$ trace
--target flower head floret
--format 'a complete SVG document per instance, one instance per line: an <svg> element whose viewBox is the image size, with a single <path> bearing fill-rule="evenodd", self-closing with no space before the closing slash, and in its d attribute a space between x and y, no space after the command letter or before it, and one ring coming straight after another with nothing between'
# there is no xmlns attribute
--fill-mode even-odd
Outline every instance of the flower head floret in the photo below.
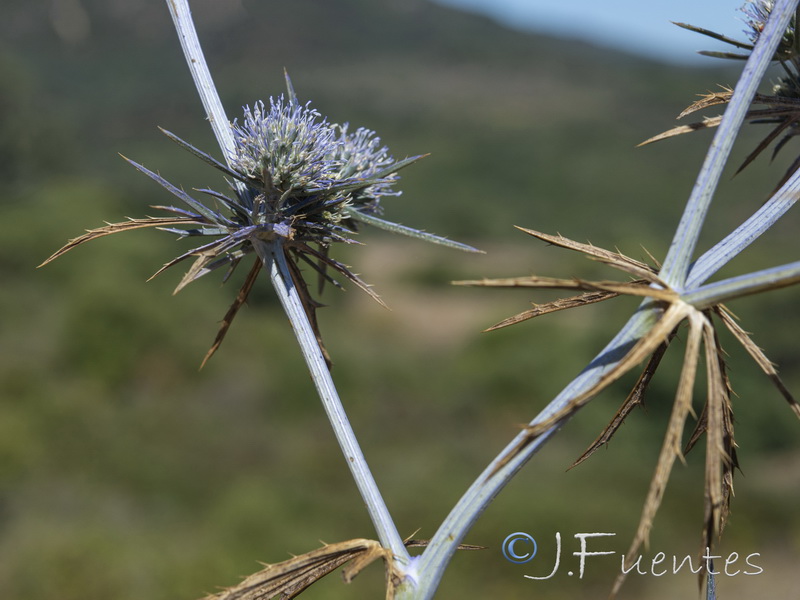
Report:
<svg viewBox="0 0 800 600"><path fill-rule="evenodd" d="M774 4L773 0L756 0L747 3L740 9L745 15L745 22L749 28L744 31L753 44L757 40L773 8Z"/></svg>
<svg viewBox="0 0 800 600"><path fill-rule="evenodd" d="M394 160L375 132L366 128L360 127L352 133L348 132L349 124L336 125L339 135L335 153L331 158L341 164L338 175L341 179L370 178L385 170L393 164ZM354 208L372 213L379 212L378 201L381 196L398 196L402 193L391 188L400 178L396 172L383 177L380 182L369 186L353 194L353 204Z"/></svg>
<svg viewBox="0 0 800 600"><path fill-rule="evenodd" d="M400 194L391 188L399 179L396 171L415 159L396 162L374 131L362 127L350 134L348 125L331 124L308 104L301 105L291 93L286 101L283 96L270 100L268 109L262 101L244 109L243 123L233 122L235 147L230 166L240 180L247 183L250 195L254 200L253 223L283 224L292 228L295 239L327 244L333 241L346 241L354 228L353 220L361 214L372 215L379 213L379 197Z"/></svg>
<svg viewBox="0 0 800 600"><path fill-rule="evenodd" d="M744 32L748 37L753 45L754 45L760 36L768 19L774 8L774 0L751 0L740 9L745 16L744 21L748 27ZM794 45L795 35L795 19L792 18L789 26L784 33L783 37L776 52L776 59L783 60L795 57L797 53Z"/></svg>
<svg viewBox="0 0 800 600"><path fill-rule="evenodd" d="M340 166L330 159L335 155L338 143L333 127L309 104L286 103L282 95L277 100L270 98L269 111L261 100L251 108L245 106L243 124L234 121L233 130L237 149L231 161L232 168L249 178L254 179L283 193L293 190L318 190L328 188L335 180Z"/></svg>

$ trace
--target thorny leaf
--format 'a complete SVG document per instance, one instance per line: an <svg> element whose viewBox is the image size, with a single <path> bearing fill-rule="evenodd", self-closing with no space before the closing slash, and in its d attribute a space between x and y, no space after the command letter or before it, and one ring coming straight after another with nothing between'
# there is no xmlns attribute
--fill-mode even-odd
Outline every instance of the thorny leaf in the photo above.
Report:
<svg viewBox="0 0 800 600"><path fill-rule="evenodd" d="M332 360L323 341L316 314L316 311L321 305L315 301L308 291L307 283L300 272L299 266L295 261L287 260L292 280L299 291L299 296L302 303L308 319L316 338L318 346L329 369L332 368ZM306 259L305 255L299 254L305 261ZM320 262L325 263L321 258ZM316 266L312 262L312 266ZM328 255L325 255L326 260Z"/></svg>
<svg viewBox="0 0 800 600"><path fill-rule="evenodd" d="M345 265L337 261L307 245L300 243L296 243L291 246L294 251L299 251L305 254L316 258L319 262L332 268L347 278L379 304L385 308L389 308L372 288L362 280Z"/></svg>
<svg viewBox="0 0 800 600"><path fill-rule="evenodd" d="M343 571L344 582L348 583L367 565L378 559L385 560L389 584L387 588L387 599L392 599L394 586L390 581L396 577L391 551L383 548L378 541L363 539L354 539L334 544L327 544L320 548L282 562L265 566L261 571L247 577L239 584L207 597L203 600L268 600L278 596L283 600L294 598L314 583L346 563L351 562L348 568Z"/></svg>
<svg viewBox="0 0 800 600"><path fill-rule="evenodd" d="M699 33L742 49L752 50L754 45L745 43L712 31L689 24L678 22L672 22L677 26L694 32Z"/></svg>
<svg viewBox="0 0 800 600"><path fill-rule="evenodd" d="M730 403L721 368L721 360L712 325L710 323L703 329L708 386L706 406L707 422L706 434L705 503L705 524L702 547L712 547L713 543L721 532L727 519L732 488L732 479L728 480L727 474L732 473L733 466L733 448L731 444L733 433L726 428L731 423L726 417L727 409Z"/></svg>
<svg viewBox="0 0 800 600"><path fill-rule="evenodd" d="M605 281L589 281L576 278L572 279L564 279L534 276L533 275L516 278L471 280L452 282L457 285L462 285L492 287L526 287L550 289L573 289L606 292L605 296L601 298L583 298L583 301L578 301L583 295L571 298L576 306L593 303L623 294L628 295L646 297L667 301L675 297L674 292L664 289L653 288L647 280L638 280L627 282Z"/></svg>
<svg viewBox="0 0 800 600"><path fill-rule="evenodd" d="M681 450L681 439L686 419L692 409L692 391L694 384L701 340L702 340L705 321L701 313L695 312L689 316L690 328L686 346L684 363L678 384L675 400L665 436L637 530L629 550L625 556L630 560L637 554L641 545L648 543L650 529L663 497L670 474L676 458L684 460ZM623 569L617 577L611 592L612 598L617 594L625 578L625 572ZM625 564L626 569L631 565Z"/></svg>
<svg viewBox="0 0 800 600"><path fill-rule="evenodd" d="M247 276L234 301L229 308L224 317L219 330L211 347L203 359L200 368L202 369L221 344L233 320L241 307L246 301L250 293L259 273L263 267L261 261L256 259Z"/></svg>
<svg viewBox="0 0 800 600"><path fill-rule="evenodd" d="M366 539L354 539L334 544L326 544L320 548L279 563L268 565L258 572L247 577L240 583L215 594L207 596L202 600L268 600L279 596L281 600L288 600L296 597L314 583L348 562L342 572L343 582L349 583L366 567L377 559L383 559L386 567L387 588L386 599L391 600L394 596L394 590L402 580L396 568L391 551L382 547L378 541ZM428 541L408 538L404 543L406 547L427 547ZM481 546L459 544L458 550L478 550L486 548Z"/></svg>
<svg viewBox="0 0 800 600"><path fill-rule="evenodd" d="M773 160L790 139L797 135L800 128L800 92L799 82L791 86L777 85L773 95L756 94L750 106L762 105L766 108L753 108L746 113L745 119L753 124L773 124L773 128L744 160L737 170L737 174L755 160L769 145L778 140L772 152ZM722 116L712 116L687 125L677 126L641 142L639 147L695 131L717 127L721 122ZM732 97L732 90L724 87L722 92L709 92L685 109L678 117L679 119L703 109L714 106L727 104ZM783 185L800 164L800 156L796 161L792 164L778 183L776 189Z"/></svg>
<svg viewBox="0 0 800 600"><path fill-rule="evenodd" d="M774 365L766 356L760 348L756 345L745 331L738 325L729 311L723 307L718 307L716 312L729 331L733 334L762 370L770 379L782 395L798 418L800 418L800 405L786 387L780 378Z"/></svg>
<svg viewBox="0 0 800 600"><path fill-rule="evenodd" d="M570 469L575 467L591 456L600 447L608 444L625 419L635 407L643 404L646 390L660 363L670 343L675 334L674 330L667 340L656 348L631 391L612 419L602 432L573 464Z"/></svg>
<svg viewBox="0 0 800 600"><path fill-rule="evenodd" d="M672 412L637 530L627 557L634 557L642 544L646 544L676 458L681 460L702 436L706 434L705 511L702 548L711 547L721 533L727 518L733 490L733 474L738 465L734 435L730 384L712 318L715 313L780 390L796 415L800 418L800 407L780 380L773 365L738 325L724 306L717 305L702 309L693 307L657 278L656 269L622 255L558 236L551 236L530 230L522 230L544 241L583 253L630 274L644 278L630 282L589 281L535 276L502 279L453 282L467 285L587 290L585 293L541 305L502 321L489 329L496 329L547 313L597 302L621 295L648 296L651 308L661 312L656 322L593 387L572 398L553 415L527 426L519 442L500 459L488 477L493 476L528 447L538 436L559 426L604 389L649 357L648 361L631 392L603 431L570 468L582 463L600 447L608 443L633 408L642 403L644 395L662 358L682 323L688 323L689 334ZM703 412L682 452L682 438L687 416L693 414L692 392L696 377L701 343L704 347L708 391ZM615 596L626 577L623 571L615 581L611 596Z"/></svg>
<svg viewBox="0 0 800 600"><path fill-rule="evenodd" d="M126 221L115 223L108 223L103 227L88 230L85 234L70 240L61 248L41 263L39 267L44 266L76 247L88 241L124 231L152 227L159 227L197 224L202 225L206 223L201 217L194 218L187 216L185 217L147 217L139 219L130 218Z"/></svg>
<svg viewBox="0 0 800 600"><path fill-rule="evenodd" d="M599 291L595 292L588 292L567 298L563 298L544 304L533 304L533 308L508 318L484 330L486 332L491 331L505 327L533 318L546 314L599 302L618 296L617 292Z"/></svg>
<svg viewBox="0 0 800 600"><path fill-rule="evenodd" d="M658 277L654 269L647 264L624 255L618 252L613 252L588 244L580 243L560 235L555 236L522 227L515 227L521 231L548 243L571 250L577 251L636 277L667 287Z"/></svg>
<svg viewBox="0 0 800 600"><path fill-rule="evenodd" d="M678 120L694 112L713 106L727 104L730 100L733 94L733 89L726 86L721 86L722 92L712 92L710 91L705 94L699 94L700 98L678 115ZM756 99L760 96L756 95Z"/></svg>
<svg viewBox="0 0 800 600"><path fill-rule="evenodd" d="M675 127L650 138L638 144L638 148L652 143L687 133L704 129L707 129L718 126L722 120L721 116L706 117L701 121L687 125L683 125Z"/></svg>

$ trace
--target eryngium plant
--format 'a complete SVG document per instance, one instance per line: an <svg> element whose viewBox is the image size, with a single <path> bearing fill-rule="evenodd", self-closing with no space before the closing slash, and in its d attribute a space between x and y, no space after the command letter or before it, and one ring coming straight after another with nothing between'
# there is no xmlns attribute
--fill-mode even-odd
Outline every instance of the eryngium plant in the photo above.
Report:
<svg viewBox="0 0 800 600"><path fill-rule="evenodd" d="M569 278L534 277L479 284L522 285L577 290L576 295L513 317L509 322L627 294L644 299L622 330L491 462L459 500L429 542L401 539L365 462L331 380L314 323L315 304L299 271L301 261L329 282L328 267L364 288L364 284L346 267L327 256L333 242L352 243L359 221L464 249L471 248L379 219L380 197L393 194L398 171L419 157L394 162L372 132L329 124L307 105L300 106L287 78L288 95L246 110L242 124L228 122L203 59L185 0L168 1L188 63L227 163L223 164L167 132L167 136L226 175L233 195L200 189L216 203L216 208L200 202L140 165L133 164L187 204L188 209L161 205L169 217L135 219L94 230L71 242L50 259L87 240L123 230L156 226L187 236L204 236L214 238L166 264L172 265L192 256L195 261L178 287L222 266L232 269L248 254L258 255L246 281L223 324L213 351L262 268L267 271L293 326L323 404L381 542L361 538L328 545L264 569L216 596L214 600L292 598L328 572L346 564L344 576L348 582L365 564L380 558L386 563L387 598L427 600L433 597L451 558L478 517L521 468L571 418L600 391L640 363L648 361L634 389L606 429L579 461L609 440L629 411L637 404L661 358L681 325L689 326L684 363L662 449L630 555L646 541L674 462L706 435L706 484L704 541L710 545L723 528L737 463L729 382L716 333L719 323L728 328L780 389L797 415L800 410L763 354L733 320L723 302L800 282L800 262L792 263L716 282L706 283L721 268L769 228L800 198L800 175L796 171L748 220L696 259L698 238L723 168L767 66L774 60L782 61L796 42L791 19L797 9L797 0L758 3L753 16L754 43L739 46L752 50L705 160L665 259L651 266L610 251L529 230L537 238L591 256L629 275L633 281L585 281ZM692 411L694 383L701 357L706 363L707 394L697 427L685 445L680 442L684 421ZM419 556L410 556L405 545L427 546ZM708 599L714 598L714 585L708 585Z"/></svg>
<svg viewBox="0 0 800 600"><path fill-rule="evenodd" d="M676 459L682 460L704 435L706 440L704 519L701 548L713 548L726 523L733 494L733 477L738 466L731 387L722 348L717 335L720 325L731 332L788 403L795 416L800 417L800 406L780 379L774 365L742 329L723 302L800 283L800 263L793 263L706 284L713 274L761 235L797 201L800 184L800 174L795 163L770 197L747 221L695 261L692 256L714 191L742 121L765 116L747 107L764 99L755 91L770 61L779 61L790 76L800 73L795 32L797 0L776 3L760 0L745 7L752 44L739 43L691 26L681 25L752 51L752 55L722 55L749 59L735 91L710 96L697 104L730 103L726 114L709 123L719 127L668 253L662 265L647 265L616 252L523 228L524 232L558 247L574 250L628 274L630 281L595 281L537 276L456 282L465 285L575 290L578 294L540 305L508 318L489 329L496 329L561 310L570 309L628 294L645 299L623 329L574 381L540 413L489 467L487 480L517 468L577 412L619 377L645 363L635 386L598 437L572 466L581 463L610 440L632 410L643 402L646 391L666 351L684 325L688 330L683 366L665 436L636 533L626 556L629 560L647 541ZM707 391L694 430L686 441L681 440L687 417L694 411L693 391L701 356L705 358ZM749 158L745 165L784 129L792 128L780 145L793 135L799 113L795 101L793 114L769 113L785 119ZM613 587L612 596L618 592L626 575L623 569ZM656 139L700 128L696 126L670 131ZM712 598L712 581L707 592Z"/></svg>
<svg viewBox="0 0 800 600"><path fill-rule="evenodd" d="M309 318L321 343L315 317L316 305L301 274L300 262L310 267L324 281L339 285L327 272L328 266L381 302L376 294L349 267L329 257L328 248L336 242L354 244L359 221L463 250L475 251L469 246L379 219L381 197L401 195L395 188L399 170L423 157L417 156L395 161L374 131L361 127L350 133L348 124L341 125L328 122L309 104L299 104L287 74L288 97L270 98L268 106L259 100L252 108L245 106L243 122L233 121L231 128L235 144L227 166L168 131L161 130L169 138L228 177L229 195L210 189L195 190L211 199L212 203L202 202L142 165L126 158L128 162L183 201L187 208L164 205L153 206L171 216L132 219L94 229L68 243L44 262L43 265L84 242L114 233L146 227L156 227L184 237L212 238L166 263L154 276L187 259L194 260L175 289L176 293L191 282L217 269L226 268L225 281L244 258L254 255L256 241L280 243ZM241 289L226 316L205 361L216 351L239 308L245 301L264 263L256 257Z"/></svg>
<svg viewBox="0 0 800 600"><path fill-rule="evenodd" d="M756 94L745 117L752 124L773 125L772 130L744 160L738 169L737 173L746 167L775 141L771 158L776 156L798 132L800 127L800 39L796 34L796 23L799 17L796 11L778 44L772 60L780 65L782 71L772 85L771 93ZM675 23L681 27L727 43L743 51L741 52L700 51L704 55L727 59L746 60L763 31L765 24L774 7L773 0L758 0L748 3L740 9L744 14L747 27L744 32L750 42L739 41L706 29L683 23ZM725 105L730 102L733 92L730 87L723 87L718 91L702 94L699 99L686 108L677 118L681 118L715 106ZM705 117L700 121L676 127L648 139L640 145L644 145L686 133L716 127L721 121L721 115ZM776 188L785 183L792 173L800 167L800 155L791 164L779 182Z"/></svg>
<svg viewBox="0 0 800 600"><path fill-rule="evenodd" d="M210 199L204 203L137 162L125 159L184 203L184 207L157 205L152 208L167 212L167 216L132 219L100 227L72 240L46 260L45 264L87 241L128 230L155 227L188 238L202 238L203 242L165 264L156 274L188 259L194 260L174 291L211 272L225 267L225 281L242 260L252 256L252 265L240 290L224 318L216 338L203 363L217 350L240 307L244 304L261 270L267 271L279 299L288 316L331 425L378 534L380 552L375 552L376 541L354 540L328 546L298 567L298 562L279 567L277 592L288 598L331 570L315 568L321 564L338 565L342 557L359 565L381 556L386 561L390 593L401 580L411 559L385 505L354 434L330 375L330 363L316 323L316 302L310 295L300 264L306 265L324 281L339 285L327 270L331 268L378 300L378 296L347 267L329 256L329 247L338 242L352 244L360 223L474 253L475 248L381 219L380 198L396 195L397 172L422 157L395 160L373 131L330 123L309 105L300 105L287 74L287 94L245 108L243 121L229 122L207 68L186 0L171 0L168 4L193 77L224 157L224 164L168 131L162 130L167 137L225 175L230 190L227 194L208 189L194 190ZM306 566L316 575L309 577Z"/></svg>

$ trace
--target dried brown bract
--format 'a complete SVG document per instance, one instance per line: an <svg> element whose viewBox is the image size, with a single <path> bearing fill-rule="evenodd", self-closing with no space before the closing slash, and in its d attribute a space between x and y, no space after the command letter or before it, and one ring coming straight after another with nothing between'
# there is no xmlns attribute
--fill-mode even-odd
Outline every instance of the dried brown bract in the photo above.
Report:
<svg viewBox="0 0 800 600"><path fill-rule="evenodd" d="M731 332L776 386L800 419L800 406L782 383L775 368L723 305L696 307L686 301L659 278L656 268L618 253L528 229L521 230L553 245L577 251L626 273L635 279L624 282L556 278L533 276L515 278L454 282L461 285L579 290L583 293L535 307L499 323L489 329L496 329L551 312L579 307L623 295L643 297L646 306L657 314L655 322L591 388L572 398L554 414L525 428L525 435L495 468L495 473L513 459L540 435L561 425L608 386L642 363L646 364L631 392L603 431L573 465L580 464L611 439L630 412L643 401L648 385L679 329L685 325L688 329L683 365L678 382L673 407L637 530L627 556L635 556L642 544L646 544L676 459L684 461L684 454L693 448L702 435L706 436L705 507L702 548L712 547L724 528L733 491L733 474L738 465L733 425L732 392L716 328L720 323ZM697 424L687 443L682 442L687 416L695 414L693 392L701 357L705 365L707 392ZM624 579L623 573L614 584L612 596L618 591Z"/></svg>

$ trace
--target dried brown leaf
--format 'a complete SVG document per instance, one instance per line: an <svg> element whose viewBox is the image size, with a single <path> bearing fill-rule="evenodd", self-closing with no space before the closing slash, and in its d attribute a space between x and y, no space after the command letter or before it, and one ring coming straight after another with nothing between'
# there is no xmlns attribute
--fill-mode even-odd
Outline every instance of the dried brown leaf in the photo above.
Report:
<svg viewBox="0 0 800 600"><path fill-rule="evenodd" d="M738 466L733 428L733 413L730 399L731 389L718 338L709 321L704 331L706 350L706 360L708 376L707 425L706 477L704 499L705 508L703 537L700 549L712 548L715 542L721 534L729 515L732 496L734 471ZM701 587L706 574L702 570L699 575Z"/></svg>
<svg viewBox="0 0 800 600"><path fill-rule="evenodd" d="M648 544L650 530L656 513L659 507L676 457L683 460L681 449L681 439L686 419L691 411L692 401L692 393L696 375L700 344L705 320L701 313L691 312L688 316L690 326L681 374L672 411L663 443L636 533L629 550L626 554L626 560L636 555L642 544ZM616 578L611 594L612 598L616 595L625 579L625 569Z"/></svg>
<svg viewBox="0 0 800 600"><path fill-rule="evenodd" d="M655 142L700 130L711 128L718 126L723 119L720 115L715 117L706 117L701 121L685 125L677 126L654 136L638 144L637 147L648 145Z"/></svg>
<svg viewBox="0 0 800 600"><path fill-rule="evenodd" d="M709 107L727 104L730 100L733 94L733 90L725 86L720 86L723 91L711 92L704 94L699 94L700 98L694 102L680 113L676 119L680 119L690 114Z"/></svg>
<svg viewBox="0 0 800 600"><path fill-rule="evenodd" d="M553 427L557 426L586 404L604 389L610 385L654 352L671 334L678 324L690 314L692 309L687 305L680 303L674 303L669 306L656 324L648 331L646 335L639 339L622 359L611 369L605 373L593 387L569 401L564 407L543 421L527 426L525 431L526 435L512 448L505 454L487 477L491 477L522 452L535 439Z"/></svg>
<svg viewBox="0 0 800 600"><path fill-rule="evenodd" d="M726 418L725 423L725 429L726 447L729 448L729 452L734 468L738 468L738 463L736 459L735 444L733 433L733 411L730 399L733 394L733 390L727 372L727 368L722 353L723 351L715 331L715 341L718 350L717 354L720 376L722 380L725 392L726 407L725 414ZM706 401L699 416L694 430L690 436L684 448L684 455L688 454L692 449L701 436L705 433L707 426L707 403ZM708 318L710 318L711 311L704 311Z"/></svg>
<svg viewBox="0 0 800 600"><path fill-rule="evenodd" d="M800 418L800 406L791 393L786 387L779 376L774 365L766 356L760 348L753 342L748 333L743 330L734 319L727 309L721 306L715 308L715 312L721 319L728 329L742 345L766 375L771 379L773 383L788 403L797 417Z"/></svg>
<svg viewBox="0 0 800 600"><path fill-rule="evenodd" d="M628 282L600 281L581 281L585 289L592 289L618 293L618 294L652 298L652 299L670 303L677 300L679 296L673 290L666 288L654 287L646 281L640 280Z"/></svg>
<svg viewBox="0 0 800 600"><path fill-rule="evenodd" d="M727 515L726 500L729 496L723 489L723 466L729 463L730 459L724 443L724 413L727 402L725 384L722 377L716 343L711 325L707 322L703 330L706 360L708 390L707 395L707 409L705 487L705 507L703 548L711 548L722 528L725 516Z"/></svg>
<svg viewBox="0 0 800 600"><path fill-rule="evenodd" d="M577 466L588 458L602 446L608 444L625 419L636 406L643 404L644 395L662 359L675 332L673 332L669 339L657 347L631 391L610 422L601 433L578 459L571 465L570 469Z"/></svg>
<svg viewBox="0 0 800 600"><path fill-rule="evenodd" d="M533 318L550 313L595 303L619 296L616 292L596 291L560 299L544 304L535 304L532 309L527 310L506 319L488 328L484 331L488 332L518 323Z"/></svg>
<svg viewBox="0 0 800 600"><path fill-rule="evenodd" d="M61 248L39 265L40 267L49 263L76 247L84 243L98 238L125 231L144 228L153 227L179 226L191 224L202 225L207 223L187 217L147 217L142 219L130 219L126 221L115 223L110 223L105 226L98 228L89 230L84 234L68 241L66 245Z"/></svg>
<svg viewBox="0 0 800 600"><path fill-rule="evenodd" d="M213 595L208 596L203 600L267 600L280 595L281 600L294 598L311 585L344 564L351 561L351 565L343 573L346 582L350 582L360 570L375 560L381 558L387 563L387 577L393 572L391 551L384 549L377 541L365 539L355 539L333 544L327 544L323 547L279 563L267 566L262 570L244 579L241 583ZM394 588L391 584L387 590L387 598L391 598Z"/></svg>
<svg viewBox="0 0 800 600"><path fill-rule="evenodd" d="M636 280L627 282L607 281L592 281L575 278L567 279L532 275L513 278L490 279L453 281L453 285L491 287L508 287L513 288L520 287L546 289L560 289L596 291L608 292L617 295L629 295L652 298L658 300L669 302L676 300L679 296L670 289L654 287L646 280ZM572 299L577 307L588 302L578 301L579 296ZM602 300L607 298L601 298L593 302Z"/></svg>
<svg viewBox="0 0 800 600"><path fill-rule="evenodd" d="M507 287L511 288L520 287L524 287L548 289L584 289L584 283L575 278L559 278L531 275L511 278L503 278L454 281L453 285L470 286L493 287Z"/></svg>
<svg viewBox="0 0 800 600"><path fill-rule="evenodd" d="M308 290L307 284L300 271L299 267L294 260L287 260L286 262L289 268L293 283L298 291L300 299L309 322L315 335L316 340L328 368L331 369L333 365L331 358L324 343L317 318L316 311L321 305L314 300Z"/></svg>
<svg viewBox="0 0 800 600"><path fill-rule="evenodd" d="M708 411L707 403L705 403L701 412L698 418L694 429L689 437L689 439L686 443L683 451L685 456L691 451L702 436L706 431L708 425L707 422L707 409Z"/></svg>
<svg viewBox="0 0 800 600"><path fill-rule="evenodd" d="M259 259L256 259L236 297L226 313L212 345L204 357L199 369L202 369L210 358L214 355L224 339L236 315L241 307L246 301L252 288L263 265Z"/></svg>
<svg viewBox="0 0 800 600"><path fill-rule="evenodd" d="M240 583L215 594L206 596L203 600L268 600L280 596L280 600L288 600L297 596L315 582L343 565L342 575L344 583L350 583L363 569L376 560L383 559L386 567L387 587L386 600L391 600L394 596L394 590L402 579L395 566L391 550L385 549L377 541L365 539L354 539L334 544L326 544L320 548L279 563L268 565L258 572L247 577ZM423 547L429 545L427 540L406 539L404 543L406 547ZM482 550L486 547L459 543L458 550Z"/></svg>
<svg viewBox="0 0 800 600"><path fill-rule="evenodd" d="M659 284L666 287L658 277L653 268L646 264L626 256L618 252L614 252L588 244L581 243L559 235L554 236L526 228L515 227L521 231L548 243L564 248L580 252L599 260L613 267L624 271L638 278L645 279L650 282Z"/></svg>

